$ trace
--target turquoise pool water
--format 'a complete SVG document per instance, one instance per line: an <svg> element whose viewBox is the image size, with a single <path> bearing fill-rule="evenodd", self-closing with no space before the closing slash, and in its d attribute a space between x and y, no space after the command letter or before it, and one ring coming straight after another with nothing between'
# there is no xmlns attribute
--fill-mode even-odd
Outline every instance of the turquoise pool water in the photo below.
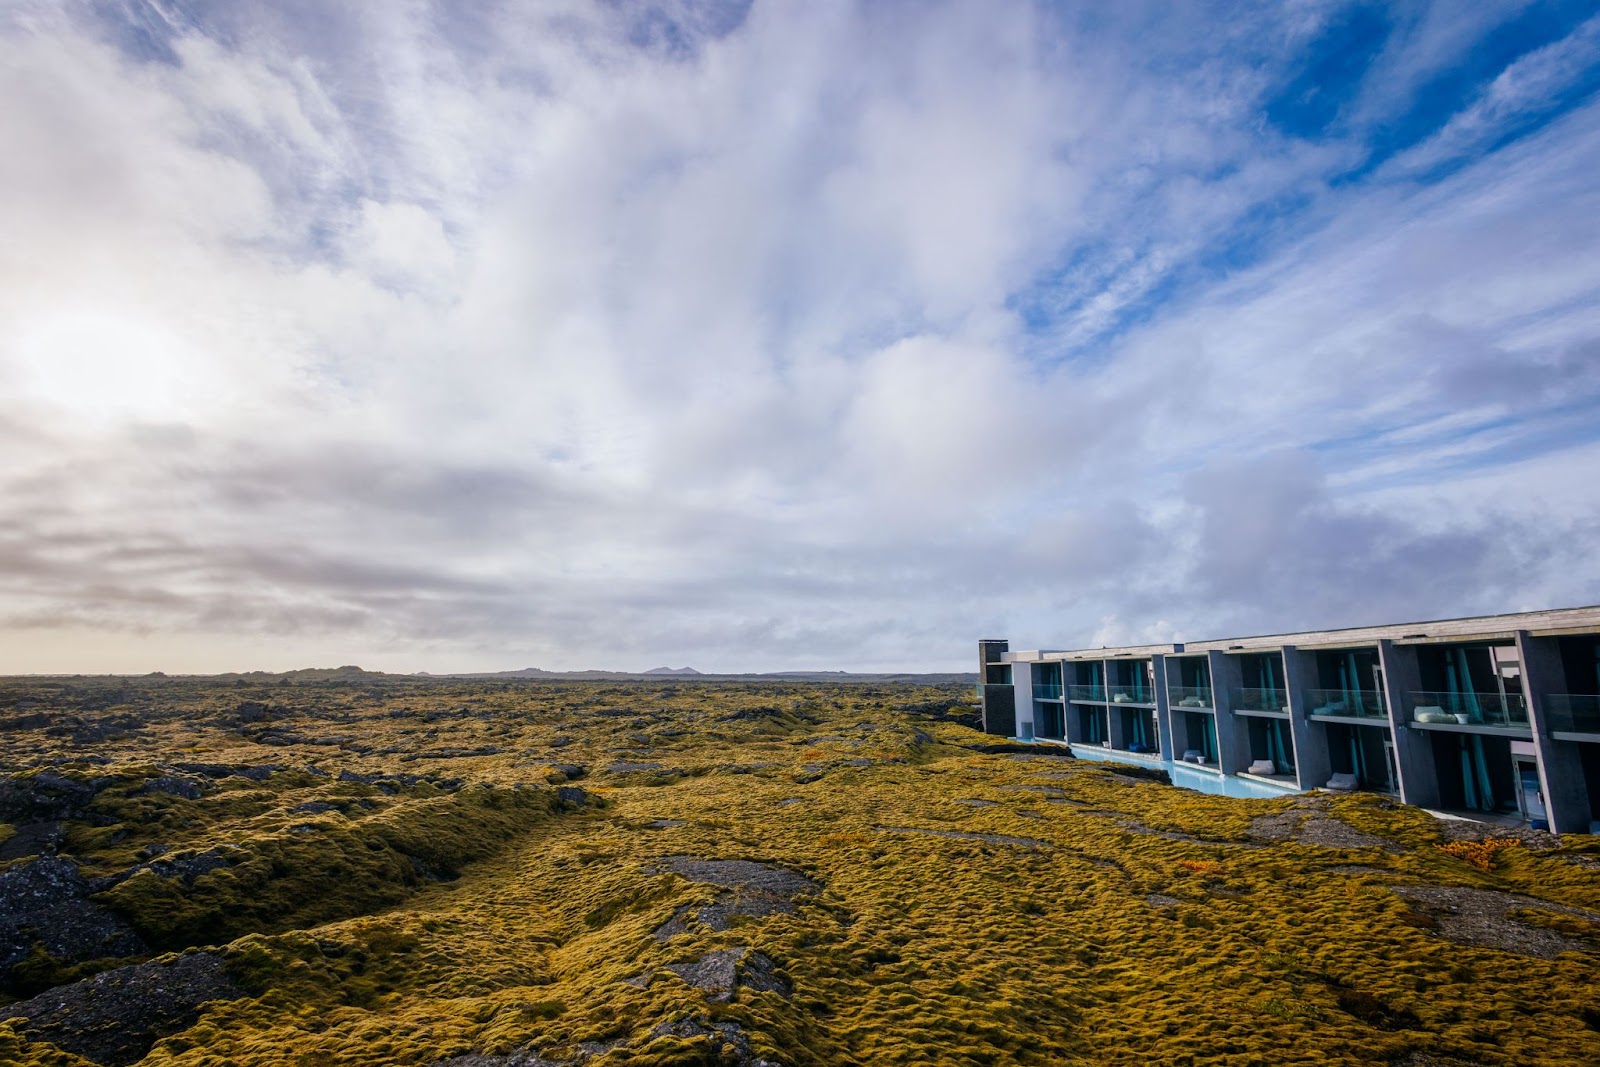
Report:
<svg viewBox="0 0 1600 1067"><path fill-rule="evenodd" d="M1071 749L1078 758L1136 766L1158 768L1168 772L1174 785L1204 793L1243 798L1273 798L1296 792L1292 787L1270 785L1259 781L1221 774L1174 761L1125 757L1111 750L1093 746L1071 745Z"/></svg>

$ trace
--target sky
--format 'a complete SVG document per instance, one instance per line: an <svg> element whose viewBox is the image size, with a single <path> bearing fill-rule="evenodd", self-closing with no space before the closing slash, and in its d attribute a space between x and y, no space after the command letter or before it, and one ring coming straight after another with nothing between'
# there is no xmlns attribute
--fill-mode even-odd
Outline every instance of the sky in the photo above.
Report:
<svg viewBox="0 0 1600 1067"><path fill-rule="evenodd" d="M980 636L1027 648L1173 641L1600 603L1600 12L1592 2L1273 3L759 2L0 0L0 672L171 673L355 665L393 671L695 667L701 670L972 670Z"/></svg>

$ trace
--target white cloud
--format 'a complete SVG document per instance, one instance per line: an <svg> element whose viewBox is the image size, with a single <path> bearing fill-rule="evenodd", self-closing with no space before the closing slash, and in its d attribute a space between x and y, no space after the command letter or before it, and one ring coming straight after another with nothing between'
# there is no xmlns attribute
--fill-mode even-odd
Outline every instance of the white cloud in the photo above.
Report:
<svg viewBox="0 0 1600 1067"><path fill-rule="evenodd" d="M1296 8L1207 37L1203 26L1124 13L1095 35L1027 5L857 6L758 4L735 26L691 6L678 13L688 45L672 48L631 9L574 4L476 16L444 6L326 6L299 24L274 7L226 9L227 33L188 26L154 62L100 23L42 6L5 25L0 118L0 424L9 462L0 476L0 669L286 667L323 659L399 668L625 665L964 667L979 629L1037 643L1336 622L1496 607L1495 597L1560 599L1582 569L1548 532L1583 530L1598 503L1588 489L1550 495L1581 453L1535 432L1593 408L1600 210L1592 107L1428 190L1392 181L1328 189L1360 146L1288 144L1256 119L1272 73L1227 51L1305 39L1323 15ZM1204 259L1267 203L1304 196L1303 238L1229 279L1208 280ZM1472 464L1544 450L1539 478L1486 481ZM1019 292L1058 317L1030 333L1017 310Z"/></svg>

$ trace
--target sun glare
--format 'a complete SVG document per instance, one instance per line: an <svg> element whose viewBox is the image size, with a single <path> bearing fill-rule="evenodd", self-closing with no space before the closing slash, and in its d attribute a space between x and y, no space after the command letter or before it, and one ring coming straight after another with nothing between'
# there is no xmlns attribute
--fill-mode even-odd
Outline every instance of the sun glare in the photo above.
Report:
<svg viewBox="0 0 1600 1067"><path fill-rule="evenodd" d="M136 316L98 310L51 313L23 332L16 349L20 394L40 405L61 409L95 421L174 418L183 414L198 400L200 391L199 359L193 349L170 329Z"/></svg>

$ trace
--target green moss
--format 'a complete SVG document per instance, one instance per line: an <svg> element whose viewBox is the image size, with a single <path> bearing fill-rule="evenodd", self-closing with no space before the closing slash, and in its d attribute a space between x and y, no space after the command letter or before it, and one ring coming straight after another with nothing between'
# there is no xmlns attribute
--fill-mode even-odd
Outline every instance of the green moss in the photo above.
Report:
<svg viewBox="0 0 1600 1067"><path fill-rule="evenodd" d="M957 687L428 683L318 687L274 723L306 739L359 738L371 756L333 745L260 745L213 718L242 699L293 700L174 681L162 691L174 718L103 748L124 778L104 801L118 826L71 840L105 874L137 849L166 844L163 860L224 848L236 862L192 881L138 874L110 894L164 943L233 938L223 953L248 998L212 1006L194 1026L153 1049L147 1065L431 1064L458 1054L531 1048L564 1059L591 1041L595 1066L716 1062L739 1047L788 1065L1383 1063L1421 1055L1482 1065L1600 1062L1600 965L1580 953L1549 961L1449 943L1391 885L1468 885L1594 909L1596 873L1569 860L1590 843L1552 855L1510 849L1493 872L1479 872L1431 847L1442 838L1432 816L1369 796L1319 798L1331 816L1393 844L1384 850L1250 842L1250 820L1298 801L1233 801L1125 779L1106 766L968 748L990 740L950 720L969 693ZM656 928L723 898L726 890L663 873L662 856L760 860L802 873L822 889L771 915L731 915L724 930L699 925L661 941ZM667 969L736 945L763 952L792 986L791 994L743 988L716 1004ZM285 766L266 783L224 779L198 801L139 792L137 777L182 750L184 760ZM583 783L609 798L609 817L554 817L552 791L510 789L569 762L591 769ZM615 762L656 762L684 773L612 779L600 772ZM396 768L478 783L454 793L398 779ZM388 778L377 784L336 780L342 769ZM494 745L499 756L429 758ZM889 833L884 826L973 836ZM695 1027L738 1024L712 1038Z"/></svg>
<svg viewBox="0 0 1600 1067"><path fill-rule="evenodd" d="M442 796L405 801L352 826L337 816L316 816L281 831L241 841L225 850L228 866L192 878L165 877L151 869L142 870L96 898L127 916L147 942L162 949L221 943L246 934L313 925L367 912L398 902L424 882L455 877L462 865L491 854L513 835L527 831L557 810L553 791L541 788L501 789L482 787Z"/></svg>
<svg viewBox="0 0 1600 1067"><path fill-rule="evenodd" d="M47 1042L32 1042L9 1022L0 1021L0 1063L12 1067L100 1067L95 1063L59 1049ZM0 1007L0 1016L4 1016L4 1009Z"/></svg>

